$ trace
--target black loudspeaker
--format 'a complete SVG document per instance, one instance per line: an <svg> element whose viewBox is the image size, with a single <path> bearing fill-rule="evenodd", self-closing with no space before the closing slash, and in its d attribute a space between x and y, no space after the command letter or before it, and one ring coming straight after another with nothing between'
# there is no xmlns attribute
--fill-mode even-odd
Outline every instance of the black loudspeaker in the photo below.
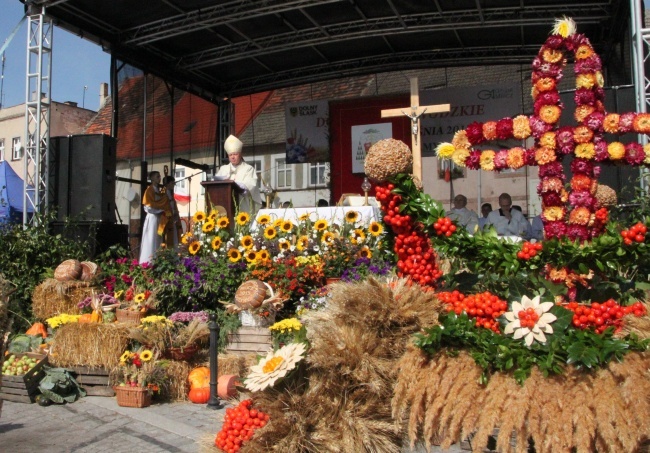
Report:
<svg viewBox="0 0 650 453"><path fill-rule="evenodd" d="M104 222L84 221L78 221L65 227L65 222L53 222L50 226L51 230L54 235L60 234L69 239L87 243L89 256L93 258L97 255L104 252L111 246L116 245L120 245L129 250L128 225L116 224Z"/></svg>
<svg viewBox="0 0 650 453"><path fill-rule="evenodd" d="M57 209L57 221L64 221L66 217L77 217L83 215L84 220L115 222L115 183L116 161L116 140L112 137L103 135L74 135L63 137L53 137L50 141L50 171L49 175L50 197L50 205Z"/></svg>

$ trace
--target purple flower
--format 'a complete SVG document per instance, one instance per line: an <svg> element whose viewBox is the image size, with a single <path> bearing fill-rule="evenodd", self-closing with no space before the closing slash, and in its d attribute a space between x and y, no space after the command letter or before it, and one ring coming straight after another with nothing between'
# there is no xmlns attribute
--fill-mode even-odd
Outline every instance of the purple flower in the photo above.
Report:
<svg viewBox="0 0 650 453"><path fill-rule="evenodd" d="M594 206L595 206L596 200L588 191L573 191L569 196L569 201L572 205L576 207L581 206L586 207L593 210Z"/></svg>
<svg viewBox="0 0 650 453"><path fill-rule="evenodd" d="M559 177L564 180L565 176L562 164L558 161L554 161L539 167L539 174L540 178L553 177Z"/></svg>

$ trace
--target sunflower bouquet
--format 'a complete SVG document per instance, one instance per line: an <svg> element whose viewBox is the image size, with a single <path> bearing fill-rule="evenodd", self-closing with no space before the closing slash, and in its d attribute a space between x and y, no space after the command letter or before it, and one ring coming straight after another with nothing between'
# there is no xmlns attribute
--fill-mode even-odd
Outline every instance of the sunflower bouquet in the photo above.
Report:
<svg viewBox="0 0 650 453"><path fill-rule="evenodd" d="M117 371L117 379L119 382L118 386L137 387L148 388L156 392L164 382L166 377L163 364L159 363L156 355L152 350L146 349L139 349L135 351L128 350L124 352L120 358L120 365Z"/></svg>

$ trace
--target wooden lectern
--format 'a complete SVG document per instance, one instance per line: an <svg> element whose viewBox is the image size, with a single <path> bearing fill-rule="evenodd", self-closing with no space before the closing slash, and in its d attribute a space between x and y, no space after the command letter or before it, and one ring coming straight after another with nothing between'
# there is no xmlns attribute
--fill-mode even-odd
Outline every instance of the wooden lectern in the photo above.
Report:
<svg viewBox="0 0 650 453"><path fill-rule="evenodd" d="M210 211L210 207L220 206L224 208L230 223L231 229L234 224L234 216L236 212L236 205L239 205L239 196L242 191L235 181L228 180L221 181L205 181L200 183L205 189L205 202L206 210Z"/></svg>

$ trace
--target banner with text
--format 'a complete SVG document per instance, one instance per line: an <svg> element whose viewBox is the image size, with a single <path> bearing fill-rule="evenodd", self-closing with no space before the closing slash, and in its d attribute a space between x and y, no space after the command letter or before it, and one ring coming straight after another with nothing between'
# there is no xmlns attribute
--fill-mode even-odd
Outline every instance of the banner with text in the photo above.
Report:
<svg viewBox="0 0 650 453"><path fill-rule="evenodd" d="M455 133L460 130L464 129L472 122L496 121L505 117L513 117L522 113L521 89L519 84L511 84L507 85L464 87L420 91L420 105L450 104L451 108L449 112L431 114L424 114L421 119L422 156L435 156L435 149L439 142L451 142ZM500 147L493 144L494 149Z"/></svg>
<svg viewBox="0 0 650 453"><path fill-rule="evenodd" d="M365 172L364 166L366 156L370 147L380 140L392 138L392 123L383 123L363 125L352 126L351 131L351 141L352 147L351 151L352 161L352 174Z"/></svg>
<svg viewBox="0 0 650 453"><path fill-rule="evenodd" d="M330 158L329 139L329 105L327 100L320 101L305 101L285 105L286 131L286 163L306 163L329 162Z"/></svg>

